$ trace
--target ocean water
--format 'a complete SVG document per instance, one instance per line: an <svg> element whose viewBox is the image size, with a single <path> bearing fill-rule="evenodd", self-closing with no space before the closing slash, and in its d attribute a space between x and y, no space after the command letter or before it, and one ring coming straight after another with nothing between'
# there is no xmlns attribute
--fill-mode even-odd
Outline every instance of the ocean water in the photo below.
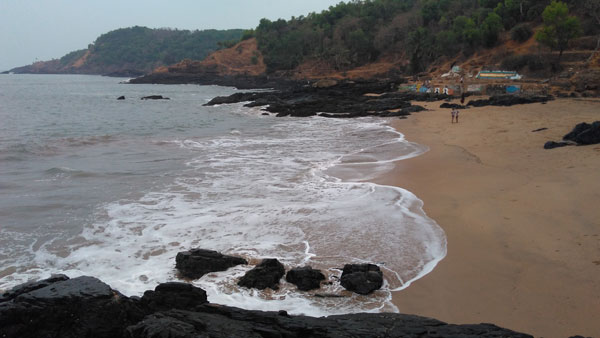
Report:
<svg viewBox="0 0 600 338"><path fill-rule="evenodd" d="M240 266L190 282L207 290L211 302L253 309L284 310L296 314L320 315L369 311L398 311L391 301L391 290L401 290L432 270L447 252L444 231L422 211L422 201L407 190L367 182L393 168L395 161L417 156L428 149L408 141L381 119L278 118L263 115L259 108L244 108L243 104L203 107L213 96L234 94L235 88L189 85L122 85L124 79L69 75L0 75L0 290L55 273L96 276L126 295L138 295L162 282L181 280L174 267L177 252L198 247L246 257L253 265L263 258L277 257L288 268L307 265L324 270L330 283L319 291L301 292L282 280L280 291L260 291L238 288L235 281L253 266ZM344 263L374 262L383 268L386 281L384 288L367 297L344 291L337 281ZM172 100L144 101L140 97L155 94L166 96ZM317 297L317 293L342 297ZM115 100L123 94L125 101Z"/></svg>

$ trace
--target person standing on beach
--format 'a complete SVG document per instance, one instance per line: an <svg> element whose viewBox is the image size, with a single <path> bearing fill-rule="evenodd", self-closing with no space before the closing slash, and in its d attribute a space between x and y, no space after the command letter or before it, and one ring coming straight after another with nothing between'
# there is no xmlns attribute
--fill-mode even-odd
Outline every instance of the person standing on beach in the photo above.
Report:
<svg viewBox="0 0 600 338"><path fill-rule="evenodd" d="M456 116L456 110L454 107L451 111L452 122L450 123L454 123Z"/></svg>
<svg viewBox="0 0 600 338"><path fill-rule="evenodd" d="M459 121L458 122L459 118L459 111L457 108L455 111L455 119L457 124Z"/></svg>

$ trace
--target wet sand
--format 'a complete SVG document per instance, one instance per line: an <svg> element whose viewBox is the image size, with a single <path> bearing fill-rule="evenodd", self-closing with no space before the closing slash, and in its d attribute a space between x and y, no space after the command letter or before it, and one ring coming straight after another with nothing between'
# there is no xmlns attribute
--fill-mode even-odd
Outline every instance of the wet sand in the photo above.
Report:
<svg viewBox="0 0 600 338"><path fill-rule="evenodd" d="M425 212L445 230L448 241L448 255L432 272L406 289L395 293L393 300L402 313L423 315L454 323L472 323L489 322L539 337L600 336L600 191L600 145L543 150L543 144L549 140L558 141L578 123L600 120L600 100L563 99L543 104L474 108L461 111L459 124L451 124L450 109L439 109L440 102L424 104L430 111L417 113L405 120L395 120L391 123L410 140L430 147L430 151L418 157L398 162L396 169L375 182L400 186L411 191L424 201ZM539 128L549 128L543 131L531 132Z"/></svg>

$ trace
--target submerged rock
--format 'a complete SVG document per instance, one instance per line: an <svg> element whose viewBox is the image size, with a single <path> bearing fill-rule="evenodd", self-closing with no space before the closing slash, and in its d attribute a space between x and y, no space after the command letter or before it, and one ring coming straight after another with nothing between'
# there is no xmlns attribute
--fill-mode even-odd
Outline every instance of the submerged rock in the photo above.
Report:
<svg viewBox="0 0 600 338"><path fill-rule="evenodd" d="M319 318L304 316L290 316L285 311L273 312L253 311L207 303L204 290L182 283L168 283L159 285L154 291L147 291L141 299L127 298L94 277L81 277L70 279L62 276L20 286L8 292L12 296L0 299L0 337L19 338L59 337L64 338L107 338L210 337L214 338L237 337L324 337L495 337L531 338L531 336L498 327L492 324L458 325L449 324L430 318L392 313L339 315Z"/></svg>
<svg viewBox="0 0 600 338"><path fill-rule="evenodd" d="M198 248L178 253L176 257L176 267L183 276L189 278L196 279L201 277L205 274L211 272L224 271L234 266L247 264L246 260L239 257L224 255L216 251L201 249Z"/></svg>
<svg viewBox="0 0 600 338"><path fill-rule="evenodd" d="M383 284L383 275L379 267L373 264L348 264L344 266L342 275L340 280L343 287L358 294L366 295L381 288Z"/></svg>
<svg viewBox="0 0 600 338"><path fill-rule="evenodd" d="M310 266L294 268L287 272L286 277L286 281L296 285L298 289L303 291L307 291L320 288L320 284L322 280L325 280L325 276L318 270L314 269Z"/></svg>
<svg viewBox="0 0 600 338"><path fill-rule="evenodd" d="M262 290L268 288L275 290L278 290L278 286L280 279L284 276L285 272L284 266L276 259L265 259L254 268L246 273L239 281L237 285L248 288L254 288Z"/></svg>
<svg viewBox="0 0 600 338"><path fill-rule="evenodd" d="M163 95L149 95L151 96L146 96L141 98L141 100L170 100L170 98L166 97L161 96Z"/></svg>

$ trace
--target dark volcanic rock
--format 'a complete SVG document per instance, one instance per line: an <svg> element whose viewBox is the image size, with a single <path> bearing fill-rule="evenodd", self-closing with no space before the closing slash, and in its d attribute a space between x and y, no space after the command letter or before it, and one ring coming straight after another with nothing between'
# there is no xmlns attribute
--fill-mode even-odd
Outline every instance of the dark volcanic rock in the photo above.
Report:
<svg viewBox="0 0 600 338"><path fill-rule="evenodd" d="M121 337L124 328L142 319L144 315L143 311L135 305L133 301L113 290L107 285L96 278L84 276L72 279L55 278L39 282L34 290L21 292L31 288L31 285L18 291L12 290L13 294L20 293L16 297L0 303L0 337L63 337L67 338L90 337Z"/></svg>
<svg viewBox="0 0 600 338"><path fill-rule="evenodd" d="M85 277L69 279L63 276L21 286L9 292L12 296L0 301L0 337L15 338L40 338L50 337L73 338L77 337L120 338L153 338L164 337L175 338L210 337L214 338L229 337L393 337L482 337L497 338L504 337L527 338L531 336L500 328L490 324L466 325L452 325L434 319L394 313L340 315L318 318L302 316L289 316L285 311L275 312L250 311L232 307L209 304L206 300L204 291L187 284L177 283L160 284L154 291L147 291L141 299L127 298L95 278Z"/></svg>
<svg viewBox="0 0 600 338"><path fill-rule="evenodd" d="M319 318L300 316L284 316L277 312L248 311L224 306L214 307L210 305L204 305L193 312L178 310L172 310L151 315L136 325L128 328L129 337L134 338L163 337L206 337L217 338L240 337L279 337L294 338L317 337L321 338L332 337L363 337L367 338L384 337L403 337L408 338L431 337L480 337L499 338L504 337L523 338L532 336L503 329L490 324L468 325L450 325L436 320L411 315L391 314L361 314L341 315Z"/></svg>
<svg viewBox="0 0 600 338"><path fill-rule="evenodd" d="M570 143L566 142L559 142L549 141L544 144L544 149L552 149L567 146L571 145Z"/></svg>
<svg viewBox="0 0 600 338"><path fill-rule="evenodd" d="M467 106L481 107L490 105L495 106L510 106L519 104L542 103L555 99L550 95L546 96L531 96L509 95L500 95L498 96L493 96L488 99L473 100L468 102Z"/></svg>
<svg viewBox="0 0 600 338"><path fill-rule="evenodd" d="M125 96L120 96L116 99L119 100L125 100Z"/></svg>
<svg viewBox="0 0 600 338"><path fill-rule="evenodd" d="M238 282L239 286L250 288L263 289L270 288L277 291L280 279L284 276L285 272L284 266L276 259L265 259L254 268L246 273Z"/></svg>
<svg viewBox="0 0 600 338"><path fill-rule="evenodd" d="M340 281L342 286L348 290L365 295L381 288L383 284L383 274L378 266L371 264L346 264L344 267Z"/></svg>
<svg viewBox="0 0 600 338"><path fill-rule="evenodd" d="M600 143L600 121L596 121L591 124L585 123L581 123L576 125L574 129L569 133L563 137L563 140L575 142L580 145L585 145L596 144Z"/></svg>
<svg viewBox="0 0 600 338"><path fill-rule="evenodd" d="M264 110L277 114L278 117L287 116L305 117L318 115L323 117L340 118L349 118L371 116L389 117L394 116L406 116L413 112L424 110L419 106L412 106L410 101L433 101L449 98L443 94L392 92L387 92L395 87L395 83L379 81L350 82L346 81L327 87L297 86L284 90L268 92L236 93L227 97L216 97L205 105L225 104L252 101L244 106L248 107L265 106ZM364 94L383 93L377 95L366 95Z"/></svg>
<svg viewBox="0 0 600 338"><path fill-rule="evenodd" d="M467 107L463 105L458 104L444 103L440 105L440 108L460 109L466 109Z"/></svg>
<svg viewBox="0 0 600 338"><path fill-rule="evenodd" d="M28 282L20 285L5 293L0 297L0 303L6 301L13 299L21 294L28 293L32 291L46 287L57 282L64 281L70 279L65 275L60 274L56 275L53 275L49 278L44 280L32 282Z"/></svg>
<svg viewBox="0 0 600 338"><path fill-rule="evenodd" d="M202 289L187 283L171 282L169 283L164 283L157 286L154 291L146 291L141 299L142 304L147 308L154 310L152 311L174 309L192 309L199 305L208 303L206 292Z"/></svg>
<svg viewBox="0 0 600 338"><path fill-rule="evenodd" d="M195 279L202 277L205 273L220 271L224 271L234 266L248 264L245 259L238 257L224 255L216 251L200 249L192 249L188 251L178 253L176 257L176 267L184 277Z"/></svg>
<svg viewBox="0 0 600 338"><path fill-rule="evenodd" d="M153 73L137 78L128 81L132 84L145 84L149 83L156 84L190 84L211 85L228 86L235 87L239 89L280 88L288 88L298 86L300 82L286 78L263 75L258 76L246 75L225 75L207 72L201 73L187 73L169 72L167 73Z"/></svg>
<svg viewBox="0 0 600 338"><path fill-rule="evenodd" d="M161 96L163 95L149 95L151 96L146 96L141 98L141 100L170 100L170 98L166 97Z"/></svg>
<svg viewBox="0 0 600 338"><path fill-rule="evenodd" d="M307 267L294 268L287 272L286 277L286 281L296 285L298 289L303 291L307 291L320 288L320 281L325 280L325 276L318 270L316 270L309 266L305 266Z"/></svg>

